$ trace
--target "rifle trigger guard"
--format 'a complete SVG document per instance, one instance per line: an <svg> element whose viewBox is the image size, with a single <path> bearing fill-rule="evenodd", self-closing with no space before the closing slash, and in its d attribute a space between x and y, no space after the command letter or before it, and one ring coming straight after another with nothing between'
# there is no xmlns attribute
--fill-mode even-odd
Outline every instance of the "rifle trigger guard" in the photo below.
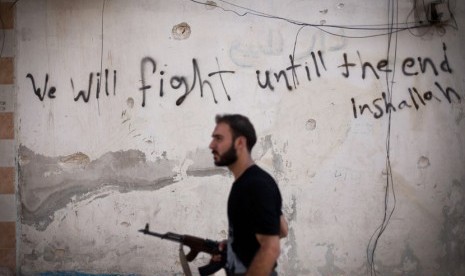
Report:
<svg viewBox="0 0 465 276"><path fill-rule="evenodd" d="M195 249L191 249L187 255L186 256L186 260L189 262L193 261L197 256L199 252L194 250Z"/></svg>

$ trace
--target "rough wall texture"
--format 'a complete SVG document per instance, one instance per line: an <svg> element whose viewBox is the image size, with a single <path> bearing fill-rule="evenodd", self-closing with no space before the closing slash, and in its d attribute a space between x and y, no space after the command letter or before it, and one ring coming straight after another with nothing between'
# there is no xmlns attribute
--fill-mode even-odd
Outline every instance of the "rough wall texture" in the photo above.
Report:
<svg viewBox="0 0 465 276"><path fill-rule="evenodd" d="M18 271L23 275L90 274L173 275L181 272L175 244L146 237L136 232L148 222L159 232L172 231L220 240L226 238L226 200L232 178L227 170L214 167L208 147L216 113L242 113L250 117L257 129L259 140L253 152L254 159L278 180L284 199L284 212L290 223L289 237L283 240L279 271L284 275L465 275L465 122L464 117L465 77L464 2L448 0L447 5L435 7L444 14L439 20L425 14L431 1L255 1L136 1L22 1L17 2L17 108L18 180L21 222ZM201 256L192 266L208 263L209 256Z"/></svg>

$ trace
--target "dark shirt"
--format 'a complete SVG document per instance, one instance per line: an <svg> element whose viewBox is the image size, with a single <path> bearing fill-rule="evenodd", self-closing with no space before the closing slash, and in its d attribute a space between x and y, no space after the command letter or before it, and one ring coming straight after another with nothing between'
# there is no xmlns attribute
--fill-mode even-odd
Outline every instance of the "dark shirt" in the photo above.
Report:
<svg viewBox="0 0 465 276"><path fill-rule="evenodd" d="M248 268L260 246L256 238L256 234L271 235L279 235L280 231L280 221L282 202L282 198L278 187L274 179L266 172L256 165L252 165L233 183L228 200L228 215L230 236L229 238L234 252L242 263Z"/></svg>

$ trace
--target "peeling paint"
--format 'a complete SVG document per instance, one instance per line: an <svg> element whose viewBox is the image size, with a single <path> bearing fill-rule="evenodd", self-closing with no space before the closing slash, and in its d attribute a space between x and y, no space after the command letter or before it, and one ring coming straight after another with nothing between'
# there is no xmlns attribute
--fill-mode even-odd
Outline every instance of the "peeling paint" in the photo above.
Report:
<svg viewBox="0 0 465 276"><path fill-rule="evenodd" d="M465 221L464 217L465 211L465 179L460 180L454 180L447 195L447 203L443 208L443 214L444 220L439 238L442 243L442 256L438 257L436 260L440 267L439 271L446 272L450 275L465 275Z"/></svg>
<svg viewBox="0 0 465 276"><path fill-rule="evenodd" d="M186 172L187 176L202 177L206 177L216 175L231 175L228 169L223 167L213 167L210 165L203 165L206 164L213 164L213 159L211 151L206 149L197 149L196 151L190 152L186 155L186 159L192 160L192 164L190 164L188 169Z"/></svg>
<svg viewBox="0 0 465 276"><path fill-rule="evenodd" d="M294 228L297 223L297 202L296 197L294 194L291 198L291 203L289 206L285 206L285 214L289 224L288 237L286 238L283 250L284 251L283 255L285 256L285 263L281 265L284 266L285 270L290 275L308 275L309 271L302 269L300 263L298 259L298 244Z"/></svg>
<svg viewBox="0 0 465 276"><path fill-rule="evenodd" d="M68 203L85 200L97 195L96 199L104 197L109 193L102 193L102 189L109 187L122 193L139 190L146 191L154 191L176 182L177 172L173 170L176 166L176 162L165 159L160 159L154 162L147 161L144 152L133 150L106 153L96 160L90 161L86 154L78 153L62 157L48 157L35 153L26 147L20 145L19 152L19 189L22 208L22 222L28 225L32 225L43 232L53 220L55 211L65 207ZM191 176L207 176L226 173L226 171L213 167L209 168L189 167L186 173Z"/></svg>
<svg viewBox="0 0 465 276"><path fill-rule="evenodd" d="M62 158L61 159L59 163L61 165L64 167L69 167L73 168L74 167L85 168L90 162L90 158L86 155L81 152L79 152Z"/></svg>
<svg viewBox="0 0 465 276"><path fill-rule="evenodd" d="M336 262L337 258L334 254L333 250L334 248L334 244L324 244L320 246L326 246L327 250L325 256L325 260L326 262L324 266L320 266L317 268L320 274L320 275L325 276L342 275L346 275L346 273L341 268L336 265L335 264L335 260Z"/></svg>
<svg viewBox="0 0 465 276"><path fill-rule="evenodd" d="M465 117L465 112L464 112L462 107L459 107L461 108L457 108L460 109L455 113L457 113L455 119L456 126L457 124L458 126Z"/></svg>
<svg viewBox="0 0 465 276"><path fill-rule="evenodd" d="M415 254L413 250L407 242L403 251L399 254L400 258L399 262L394 265L384 265L382 261L376 261L376 270L384 275L404 275L408 276L427 275L423 271L419 258Z"/></svg>
<svg viewBox="0 0 465 276"><path fill-rule="evenodd" d="M395 270L395 272L401 273L403 275L423 275L419 259L416 256L413 251L411 247L407 244L405 249L401 256L401 262L399 266L400 267Z"/></svg>
<svg viewBox="0 0 465 276"><path fill-rule="evenodd" d="M266 136L260 140L259 145L260 143L259 155L258 160L266 159L268 153L269 154L271 155L271 161L274 172L275 175L279 177L280 175L284 174L284 169L285 167L283 158L274 147L271 134ZM286 147L286 145L284 145L284 150Z"/></svg>
<svg viewBox="0 0 465 276"><path fill-rule="evenodd" d="M69 248L56 248L56 247L52 245L44 248L43 257L44 260L48 262L61 262L66 261L65 258L68 261L72 260L72 256L69 255ZM68 253L67 257L66 253Z"/></svg>

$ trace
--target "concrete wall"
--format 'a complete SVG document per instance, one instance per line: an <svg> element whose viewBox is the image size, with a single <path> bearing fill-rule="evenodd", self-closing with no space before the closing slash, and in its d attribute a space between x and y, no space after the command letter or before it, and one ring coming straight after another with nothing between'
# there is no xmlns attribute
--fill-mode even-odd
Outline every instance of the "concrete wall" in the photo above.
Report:
<svg viewBox="0 0 465 276"><path fill-rule="evenodd" d="M64 1L22 0L16 3L17 166L20 228L19 234L18 271L21 275L100 274L172 275L181 273L176 244L141 235L136 231L149 222L153 231L172 231L220 240L226 238L226 200L233 178L226 170L214 167L208 147L216 113L241 113L249 116L256 126L259 138L253 153L254 159L277 179L284 198L284 212L290 223L290 236L283 240L279 271L286 275L465 275L464 197L465 193L465 152L464 3L450 0L451 19L444 10L444 22L429 26L422 1L362 1L210 1L206 4L185 0L163 1ZM208 262L209 257L203 254L192 267Z"/></svg>

